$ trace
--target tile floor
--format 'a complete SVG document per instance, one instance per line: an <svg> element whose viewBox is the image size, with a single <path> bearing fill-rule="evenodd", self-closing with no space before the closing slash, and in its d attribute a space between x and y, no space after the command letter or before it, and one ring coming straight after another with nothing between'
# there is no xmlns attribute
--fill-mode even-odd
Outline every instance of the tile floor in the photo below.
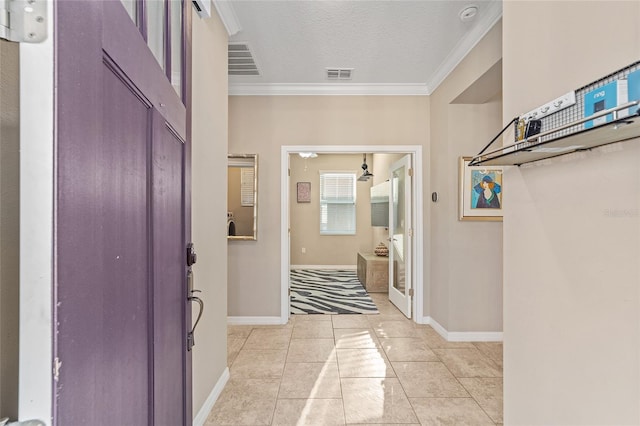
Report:
<svg viewBox="0 0 640 426"><path fill-rule="evenodd" d="M228 359L231 377L207 419L206 425L379 425L494 425L503 423L502 343L455 343L445 341L429 326L415 324L403 316L388 300L386 294L371 294L379 309L381 315L294 315L286 326L228 326Z"/></svg>

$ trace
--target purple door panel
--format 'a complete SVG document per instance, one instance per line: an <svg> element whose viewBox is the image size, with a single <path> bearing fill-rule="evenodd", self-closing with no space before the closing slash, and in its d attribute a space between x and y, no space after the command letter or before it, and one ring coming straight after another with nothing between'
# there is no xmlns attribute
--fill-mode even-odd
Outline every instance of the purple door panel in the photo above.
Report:
<svg viewBox="0 0 640 426"><path fill-rule="evenodd" d="M56 165L54 259L55 312L54 355L61 363L58 377L54 383L54 425L183 425L191 422L186 405L190 395L185 371L190 371L190 354L186 349L186 291L184 255L188 218L185 214L185 178L188 174L185 152L186 110L119 0L97 1L56 0L55 4L56 70Z"/></svg>
<svg viewBox="0 0 640 426"><path fill-rule="evenodd" d="M185 327L185 296L187 292L185 285L185 262L183 213L183 168L184 144L180 137L169 127L164 119L156 112L153 117L152 180L154 279L154 390L155 406L154 413L155 425L182 425L184 414L184 403L183 398L184 378L182 368L176 370L176 366L182 366L186 350L184 334Z"/></svg>

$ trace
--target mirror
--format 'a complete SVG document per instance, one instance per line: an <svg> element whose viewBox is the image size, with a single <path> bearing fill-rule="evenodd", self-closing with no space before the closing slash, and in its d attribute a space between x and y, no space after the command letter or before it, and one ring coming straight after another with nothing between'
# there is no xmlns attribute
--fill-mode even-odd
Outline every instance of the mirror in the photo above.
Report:
<svg viewBox="0 0 640 426"><path fill-rule="evenodd" d="M229 240L257 240L257 185L258 179L257 154L228 154L228 167L227 234Z"/></svg>

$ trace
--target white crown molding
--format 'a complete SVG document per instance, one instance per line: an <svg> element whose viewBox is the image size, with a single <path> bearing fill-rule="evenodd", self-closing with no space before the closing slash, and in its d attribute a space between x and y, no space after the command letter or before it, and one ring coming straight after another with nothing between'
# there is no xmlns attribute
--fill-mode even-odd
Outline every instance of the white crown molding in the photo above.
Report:
<svg viewBox="0 0 640 426"><path fill-rule="evenodd" d="M503 11L501 1L491 1L480 17L477 24L456 46L438 68L432 77L427 83L427 94L431 95L445 79L459 64L488 32L492 29L495 24L501 19Z"/></svg>
<svg viewBox="0 0 640 426"><path fill-rule="evenodd" d="M251 83L239 84L229 83L229 96L286 96L290 95L294 96L299 95L350 95L413 96L424 96L428 95L427 85L418 83L416 84L330 84L326 83L310 84L271 84Z"/></svg>
<svg viewBox="0 0 640 426"><path fill-rule="evenodd" d="M229 36L230 37L238 33L242 28L230 1L213 0L213 3L220 18Z"/></svg>

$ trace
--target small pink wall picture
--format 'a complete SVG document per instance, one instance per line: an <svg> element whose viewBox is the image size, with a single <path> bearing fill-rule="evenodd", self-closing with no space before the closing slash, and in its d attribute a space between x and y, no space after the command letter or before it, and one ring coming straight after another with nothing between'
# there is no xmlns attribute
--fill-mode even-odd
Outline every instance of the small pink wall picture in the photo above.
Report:
<svg viewBox="0 0 640 426"><path fill-rule="evenodd" d="M310 203L311 199L311 194L310 196L311 188L311 183L309 182L298 182L297 185L297 202L300 203Z"/></svg>

